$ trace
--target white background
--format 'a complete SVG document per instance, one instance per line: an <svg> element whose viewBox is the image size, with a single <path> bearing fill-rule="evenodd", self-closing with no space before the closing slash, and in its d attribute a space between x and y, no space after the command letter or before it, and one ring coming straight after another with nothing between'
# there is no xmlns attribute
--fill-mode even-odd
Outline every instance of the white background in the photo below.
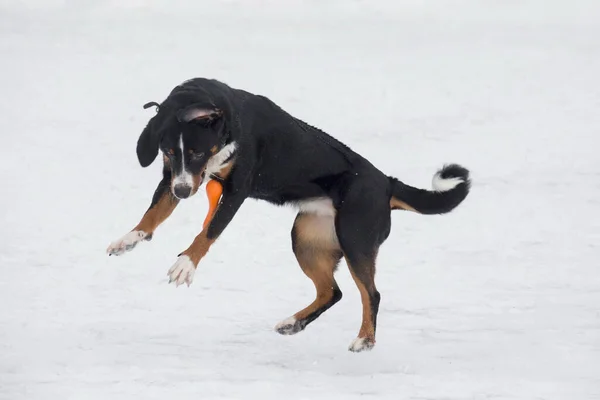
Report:
<svg viewBox="0 0 600 400"><path fill-rule="evenodd" d="M15 1L0 1L0 400L109 399L600 399L600 138L600 3L596 1L531 0L285 1L166 2L150 1ZM346 350L360 326L361 309L358 292L343 263L337 275L345 298L296 337L278 336L272 326L312 302L315 290L293 258L289 235L295 211L249 200L200 265L191 288L168 286L166 271L199 231L207 208L204 192L182 203L153 239L120 259L104 255L107 245L133 227L147 208L160 175L160 161L142 170L135 155L136 139L153 111L140 108L146 101L162 101L175 84L196 76L216 78L234 86L267 96L294 115L329 132L372 161L381 170L415 186L428 187L434 171L446 162L459 162L473 171L473 191L462 205L446 217L394 212L392 234L379 252L377 281L382 297L375 350L354 355Z"/></svg>

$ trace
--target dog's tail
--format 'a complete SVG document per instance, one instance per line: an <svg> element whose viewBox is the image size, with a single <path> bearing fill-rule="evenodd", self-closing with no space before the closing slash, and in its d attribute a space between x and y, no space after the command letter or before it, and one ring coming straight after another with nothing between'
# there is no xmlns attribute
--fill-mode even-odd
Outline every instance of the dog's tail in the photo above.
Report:
<svg viewBox="0 0 600 400"><path fill-rule="evenodd" d="M469 192L471 183L469 176L469 172L465 167L455 164L445 166L434 175L432 183L433 190L426 190L417 188L407 185L393 177L389 177L391 185L392 196L390 200L390 205L391 209L402 209L417 212L423 214L441 214L448 213L456 207L465 199Z"/></svg>

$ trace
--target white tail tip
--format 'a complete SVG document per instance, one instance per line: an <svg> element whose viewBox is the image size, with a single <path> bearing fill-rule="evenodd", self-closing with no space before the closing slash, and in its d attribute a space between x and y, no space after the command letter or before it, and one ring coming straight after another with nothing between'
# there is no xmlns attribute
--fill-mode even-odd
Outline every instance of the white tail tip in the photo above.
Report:
<svg viewBox="0 0 600 400"><path fill-rule="evenodd" d="M453 189L458 185L464 182L464 179L459 177L446 178L442 178L440 173L436 173L432 180L432 186L435 191L440 192L444 192L449 191Z"/></svg>

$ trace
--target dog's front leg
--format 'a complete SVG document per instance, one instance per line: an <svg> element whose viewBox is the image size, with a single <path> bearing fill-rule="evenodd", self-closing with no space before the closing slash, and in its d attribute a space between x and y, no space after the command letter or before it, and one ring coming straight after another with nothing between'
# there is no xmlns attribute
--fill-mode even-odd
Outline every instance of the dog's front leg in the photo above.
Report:
<svg viewBox="0 0 600 400"><path fill-rule="evenodd" d="M247 197L247 191L243 190L233 191L227 188L232 185L226 185L221 201L212 219L205 229L199 234L188 248L180 254L176 262L168 271L169 283L173 282L178 286L186 282L188 286L192 283L195 271L200 260L205 256L212 245L231 221Z"/></svg>
<svg viewBox="0 0 600 400"><path fill-rule="evenodd" d="M163 173L163 178L156 189L150 206L138 224L128 233L121 238L111 243L106 251L110 255L120 255L132 250L140 242L146 240L151 240L153 234L157 227L168 218L176 207L179 201L171 192L170 188L171 180L171 172L166 164Z"/></svg>

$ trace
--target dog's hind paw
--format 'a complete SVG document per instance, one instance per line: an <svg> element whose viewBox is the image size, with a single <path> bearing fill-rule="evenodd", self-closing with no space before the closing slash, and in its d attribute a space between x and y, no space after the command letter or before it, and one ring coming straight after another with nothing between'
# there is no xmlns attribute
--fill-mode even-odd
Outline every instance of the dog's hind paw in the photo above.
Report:
<svg viewBox="0 0 600 400"><path fill-rule="evenodd" d="M130 251L140 242L146 240L150 240L151 236L146 233L147 232L134 230L128 233L118 240L111 243L107 249L107 253L109 256L113 255L118 256Z"/></svg>
<svg viewBox="0 0 600 400"><path fill-rule="evenodd" d="M178 257L176 262L169 270L167 274L169 277L169 283L174 282L177 287L185 282L188 286L192 283L196 267L189 257L188 255L182 255Z"/></svg>
<svg viewBox="0 0 600 400"><path fill-rule="evenodd" d="M375 342L374 338L370 338L368 337L362 338L358 337L351 343L348 349L349 351L354 352L359 352L363 351L370 350L374 347L375 343Z"/></svg>
<svg viewBox="0 0 600 400"><path fill-rule="evenodd" d="M292 335L297 333L301 331L306 327L306 323L302 320L298 320L294 317L290 317L278 323L275 327L275 331L283 335Z"/></svg>

